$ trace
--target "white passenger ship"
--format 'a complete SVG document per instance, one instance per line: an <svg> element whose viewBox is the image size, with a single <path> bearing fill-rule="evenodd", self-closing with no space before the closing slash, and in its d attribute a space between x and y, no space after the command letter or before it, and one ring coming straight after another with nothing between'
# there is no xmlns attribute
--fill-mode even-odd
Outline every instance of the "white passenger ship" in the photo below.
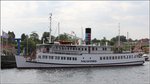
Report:
<svg viewBox="0 0 150 84"><path fill-rule="evenodd" d="M31 57L31 59L29 59L19 55L20 56L15 56L16 58L16 63L18 68L42 68L59 67L84 67L103 66L108 66L127 65L144 65L142 64L146 61L145 60L142 56L142 54L136 53L114 53L113 48L113 47L105 45L106 46L96 46L90 45L91 34L91 30L92 29L88 28L86 30L86 35L85 42L86 40L86 45L72 45L69 43L65 44L59 43L39 44L37 44L36 53L35 57Z"/></svg>
<svg viewBox="0 0 150 84"><path fill-rule="evenodd" d="M93 66L105 66L122 65L142 65L145 61L141 54L137 53L113 53L112 48L113 47L107 46L89 46L91 45L83 46L68 45L50 44L38 44L37 46L36 57L35 59L27 60L22 56L16 56L16 61L18 69L19 68L40 68L57 67L76 67Z"/></svg>

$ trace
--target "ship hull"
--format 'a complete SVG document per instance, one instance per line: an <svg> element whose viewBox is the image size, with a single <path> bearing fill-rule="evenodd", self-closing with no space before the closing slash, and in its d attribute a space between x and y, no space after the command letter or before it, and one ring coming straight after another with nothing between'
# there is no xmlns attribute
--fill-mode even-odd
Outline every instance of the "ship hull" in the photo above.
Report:
<svg viewBox="0 0 150 84"><path fill-rule="evenodd" d="M143 65L144 63L145 62L141 60L141 61L123 62L114 63L110 63L96 64L68 64L54 63L46 63L42 62L30 61L26 61L24 57L22 56L15 56L16 60L17 68L40 68L38 69L43 68L53 68L51 67L55 68L58 67L56 68L61 67L96 67L100 66L98 67L103 66L122 66L127 65L125 66L134 65Z"/></svg>

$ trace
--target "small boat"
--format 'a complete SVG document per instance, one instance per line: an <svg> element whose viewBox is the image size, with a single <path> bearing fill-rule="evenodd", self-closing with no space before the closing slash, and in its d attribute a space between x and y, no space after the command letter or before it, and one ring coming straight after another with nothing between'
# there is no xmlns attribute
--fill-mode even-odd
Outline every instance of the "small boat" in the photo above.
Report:
<svg viewBox="0 0 150 84"><path fill-rule="evenodd" d="M143 56L145 59L145 61L149 61L149 54L143 54Z"/></svg>

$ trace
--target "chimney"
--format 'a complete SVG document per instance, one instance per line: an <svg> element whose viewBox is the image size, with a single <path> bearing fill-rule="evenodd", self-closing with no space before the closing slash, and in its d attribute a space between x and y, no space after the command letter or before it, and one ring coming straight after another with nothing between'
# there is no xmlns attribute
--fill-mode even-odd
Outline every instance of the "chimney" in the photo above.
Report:
<svg viewBox="0 0 150 84"><path fill-rule="evenodd" d="M91 28L86 28L85 35L85 39L86 45L90 45L91 43Z"/></svg>

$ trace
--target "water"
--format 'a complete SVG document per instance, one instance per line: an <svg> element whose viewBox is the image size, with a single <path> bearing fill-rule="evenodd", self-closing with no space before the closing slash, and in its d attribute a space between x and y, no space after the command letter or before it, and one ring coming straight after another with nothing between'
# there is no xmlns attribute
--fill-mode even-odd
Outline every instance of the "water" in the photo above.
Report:
<svg viewBox="0 0 150 84"><path fill-rule="evenodd" d="M149 73L150 69L149 62L147 62L143 65L145 66L128 66L102 67L84 68L62 68L44 69L15 69L17 68L11 69L2 69L1 72L1 83L4 84L12 84L10 83L17 84L56 84L150 84L149 76L150 72Z"/></svg>

